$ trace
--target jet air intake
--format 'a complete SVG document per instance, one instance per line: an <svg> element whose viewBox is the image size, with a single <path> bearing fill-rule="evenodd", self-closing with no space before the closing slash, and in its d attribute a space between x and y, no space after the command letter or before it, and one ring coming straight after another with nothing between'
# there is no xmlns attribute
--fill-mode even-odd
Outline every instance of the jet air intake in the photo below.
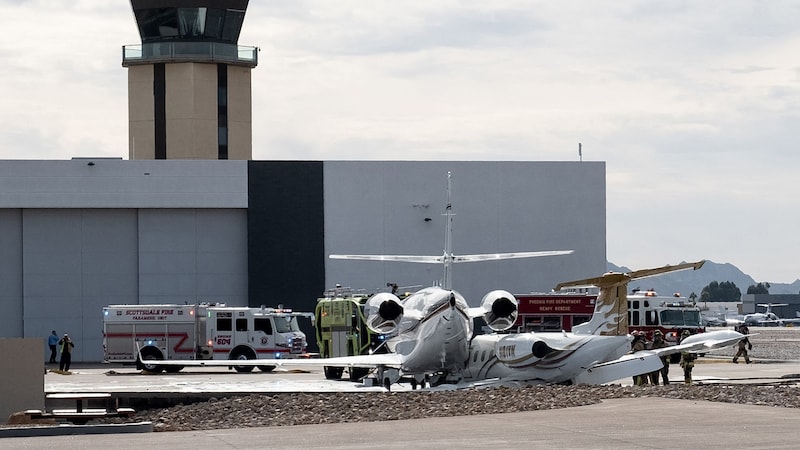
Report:
<svg viewBox="0 0 800 450"><path fill-rule="evenodd" d="M483 317L489 327L495 331L503 331L511 328L516 321L518 313L518 302L514 296L508 292L503 290L496 290L488 293L482 299L481 305L485 312Z"/></svg>
<svg viewBox="0 0 800 450"><path fill-rule="evenodd" d="M364 311L367 326L374 332L382 334L390 334L396 331L403 316L404 310L399 298L390 293L380 293L371 297L364 306Z"/></svg>

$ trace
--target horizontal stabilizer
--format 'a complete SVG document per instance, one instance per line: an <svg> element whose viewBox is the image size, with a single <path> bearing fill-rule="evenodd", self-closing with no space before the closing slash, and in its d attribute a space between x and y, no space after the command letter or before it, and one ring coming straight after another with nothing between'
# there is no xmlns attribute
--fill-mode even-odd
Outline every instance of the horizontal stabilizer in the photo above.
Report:
<svg viewBox="0 0 800 450"><path fill-rule="evenodd" d="M521 252L487 254L480 254L453 256L453 262L459 263L462 262L471 262L495 260L515 259L526 258L549 256L567 255L573 253L573 250L558 250L554 251Z"/></svg>
<svg viewBox="0 0 800 450"><path fill-rule="evenodd" d="M444 260L443 256L429 256L407 255L356 255L332 254L328 256L331 259L356 260L377 261L406 262L433 264L441 264Z"/></svg>
<svg viewBox="0 0 800 450"><path fill-rule="evenodd" d="M632 280L655 276L665 273L689 269L697 270L702 267L705 261L703 260L697 262L663 266L658 268L646 269L624 273L610 272L598 277L594 277L580 280L571 281L560 283L555 287L556 292L566 287L580 287L597 286L601 288L624 284Z"/></svg>
<svg viewBox="0 0 800 450"><path fill-rule="evenodd" d="M461 255L452 255L451 260L454 263L474 262L485 261L528 258L571 254L574 250L558 250L554 251L518 252L483 254ZM432 264L442 263L448 258L445 256L404 255L368 255L346 254L330 254L329 259L378 261L405 262Z"/></svg>

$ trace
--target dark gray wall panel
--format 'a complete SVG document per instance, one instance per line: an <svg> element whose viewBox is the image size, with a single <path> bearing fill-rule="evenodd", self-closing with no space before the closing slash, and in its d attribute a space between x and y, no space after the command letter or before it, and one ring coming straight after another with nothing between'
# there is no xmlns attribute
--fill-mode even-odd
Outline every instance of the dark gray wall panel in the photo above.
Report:
<svg viewBox="0 0 800 450"><path fill-rule="evenodd" d="M22 247L22 211L18 209L0 209L0 288L0 305L2 305L2 314L0 314L0 337L18 337L23 335L23 288Z"/></svg>
<svg viewBox="0 0 800 450"><path fill-rule="evenodd" d="M281 304L301 311L313 311L316 301L324 289L324 220L323 171L321 162L249 161L249 186L248 229L249 251L249 306L272 305Z"/></svg>

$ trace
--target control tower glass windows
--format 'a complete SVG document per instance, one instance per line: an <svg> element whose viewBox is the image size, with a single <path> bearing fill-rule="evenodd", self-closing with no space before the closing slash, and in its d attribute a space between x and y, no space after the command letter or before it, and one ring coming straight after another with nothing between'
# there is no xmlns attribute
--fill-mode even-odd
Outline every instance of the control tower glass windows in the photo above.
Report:
<svg viewBox="0 0 800 450"><path fill-rule="evenodd" d="M178 36L177 12L175 8L156 8L135 11L136 18L140 29L140 35L144 41L153 40L161 40L165 38L174 38Z"/></svg>
<svg viewBox="0 0 800 450"><path fill-rule="evenodd" d="M228 43L237 43L246 10L209 8L204 7L190 8L162 7L164 8L156 8L138 9L134 11L140 34L143 43L177 40L195 41L200 40Z"/></svg>
<svg viewBox="0 0 800 450"><path fill-rule="evenodd" d="M194 37L202 37L205 35L206 17L207 8L178 8L178 14L179 30L180 36L187 38Z"/></svg>

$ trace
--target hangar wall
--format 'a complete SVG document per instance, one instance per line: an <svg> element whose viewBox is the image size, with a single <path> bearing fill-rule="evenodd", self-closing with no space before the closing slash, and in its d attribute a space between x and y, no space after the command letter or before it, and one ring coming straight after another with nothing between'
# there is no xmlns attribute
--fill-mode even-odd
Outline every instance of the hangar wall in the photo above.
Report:
<svg viewBox="0 0 800 450"><path fill-rule="evenodd" d="M455 254L553 250L575 250L571 255L539 258L460 264L454 267L453 287L462 293L472 306L477 306L483 295L494 289L504 289L513 293L544 292L551 290L558 282L602 274L606 269L606 225L605 162L475 162L330 161L325 163L325 253L441 255L444 247L447 171L452 172L453 250ZM326 278L329 288L335 283L371 291L384 288L389 281L404 286L420 285L428 286L441 279L442 267L438 265L363 261L326 260Z"/></svg>
<svg viewBox="0 0 800 450"><path fill-rule="evenodd" d="M247 305L246 228L245 210L55 209L31 209L22 211L21 227L24 231L21 258L12 264L24 268L12 285L21 285L23 294L8 300L18 314L3 314L4 320L23 323L22 334L14 326L0 330L2 336L47 336L53 328L60 334L68 332L76 344L74 356L76 361L98 361L102 355L102 307L111 304L179 303L202 301L220 301L232 305Z"/></svg>
<svg viewBox="0 0 800 450"><path fill-rule="evenodd" d="M1 291L0 337L46 337L54 329L60 334L68 332L76 343L74 361L99 361L102 357L102 307L109 304L130 303L178 303L200 301L220 301L237 306L247 304L247 161L131 161L96 159L67 161L3 161L0 165L0 270Z"/></svg>
<svg viewBox="0 0 800 450"><path fill-rule="evenodd" d="M453 173L454 249L456 254L573 249L574 255L457 265L453 285L475 306L487 291L500 288L516 293L548 290L558 282L605 272L605 164L598 162L236 161L135 161L85 159L68 161L0 161L0 295L0 337L46 337L52 329L69 332L76 342L75 361L98 361L102 356L101 307L113 303L166 303L219 300L232 305L282 304L300 310L312 311L321 292L337 283L371 291L383 289L389 281L405 286L435 284L443 270L437 265L329 260L326 254L341 253L441 255L444 243L444 214L448 170Z"/></svg>

